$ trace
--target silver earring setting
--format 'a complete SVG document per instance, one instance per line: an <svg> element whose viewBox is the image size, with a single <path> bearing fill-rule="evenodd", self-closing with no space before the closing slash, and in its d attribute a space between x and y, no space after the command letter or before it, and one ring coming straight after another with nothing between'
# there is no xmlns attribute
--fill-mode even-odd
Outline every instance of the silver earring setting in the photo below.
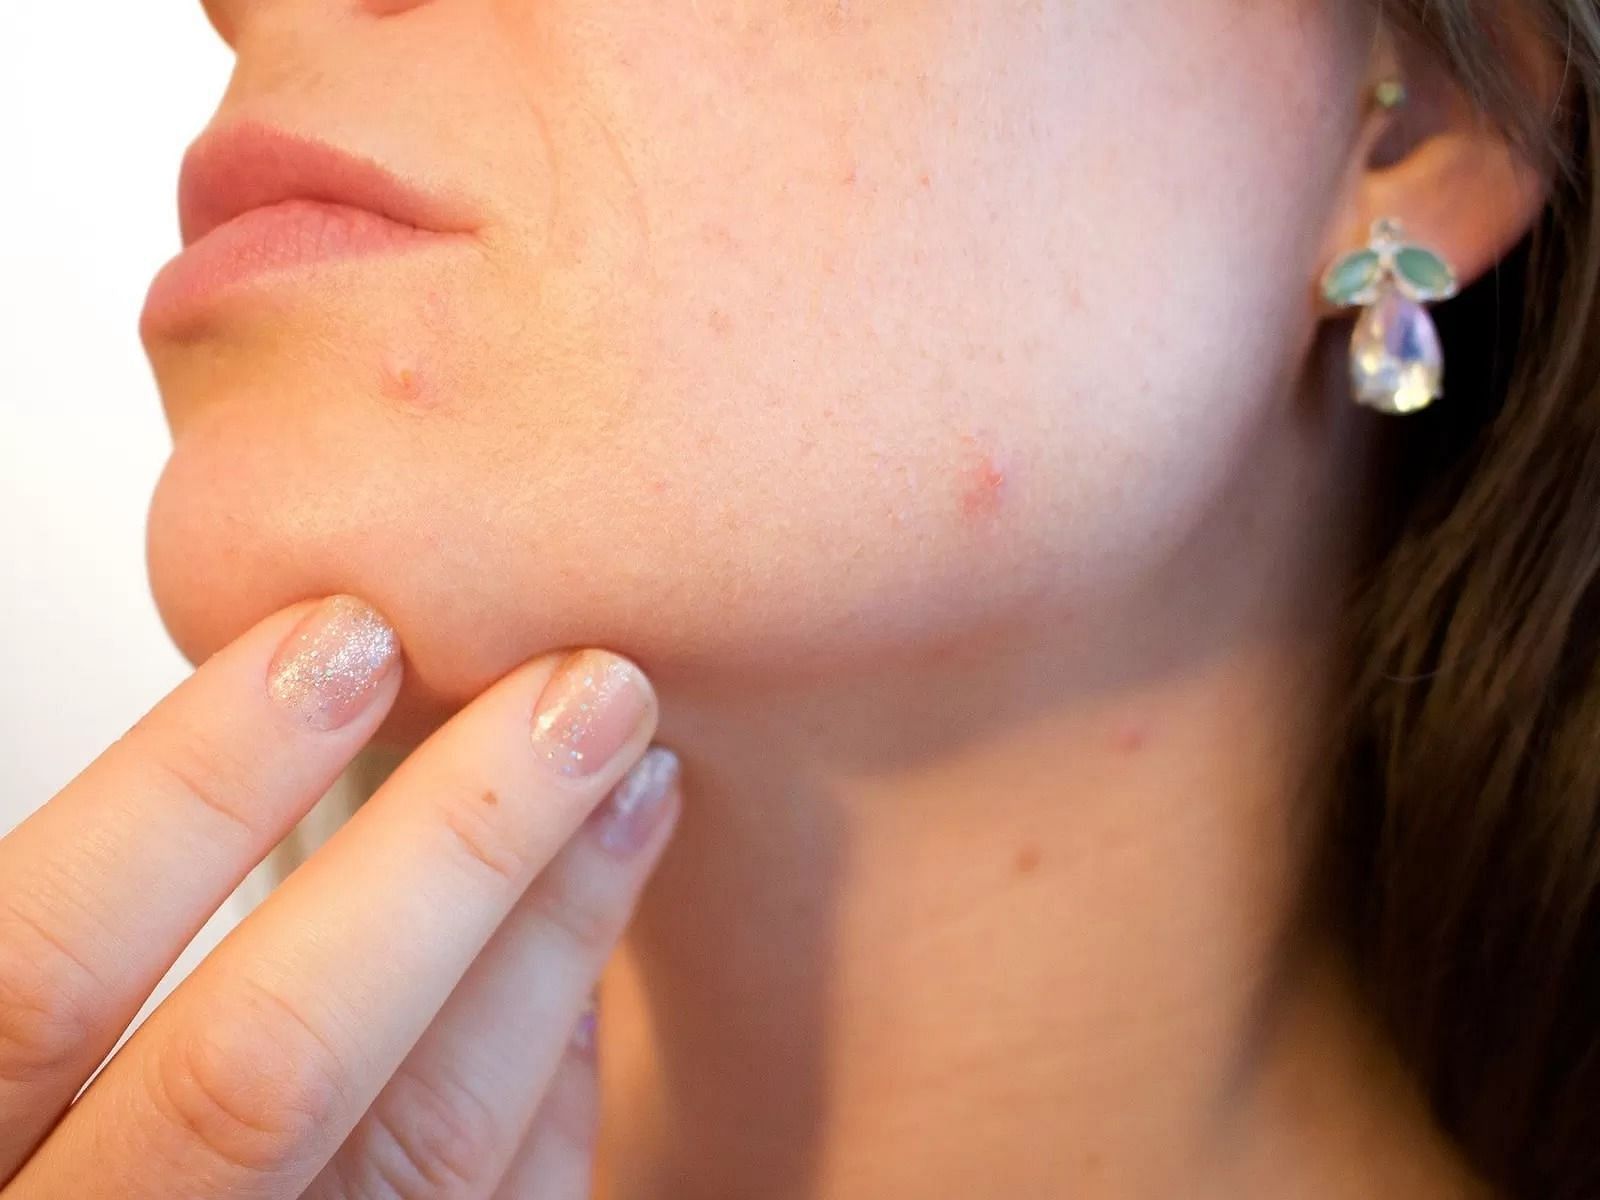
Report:
<svg viewBox="0 0 1600 1200"><path fill-rule="evenodd" d="M1325 300L1338 307L1363 307L1352 336L1350 351L1350 380L1355 401L1386 413L1405 414L1425 408L1442 394L1443 354L1437 329L1423 305L1456 296L1459 284L1451 267L1434 251L1406 240L1398 220L1386 219L1373 224L1369 245L1335 261L1325 274L1320 287Z"/></svg>

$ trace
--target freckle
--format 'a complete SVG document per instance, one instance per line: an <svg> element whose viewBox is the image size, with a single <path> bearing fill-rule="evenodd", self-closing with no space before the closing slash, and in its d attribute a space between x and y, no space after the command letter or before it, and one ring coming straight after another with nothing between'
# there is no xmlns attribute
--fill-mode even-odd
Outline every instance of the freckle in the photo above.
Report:
<svg viewBox="0 0 1600 1200"><path fill-rule="evenodd" d="M497 795L492 790L488 790L483 794L482 799L483 803L489 807L496 807L499 802Z"/></svg>
<svg viewBox="0 0 1600 1200"><path fill-rule="evenodd" d="M712 330L720 335L725 335L731 330L732 324L731 319L727 313L719 308L712 308L707 316L708 324Z"/></svg>
<svg viewBox="0 0 1600 1200"><path fill-rule="evenodd" d="M1042 855L1037 847L1030 845L1022 848L1017 854L1015 864L1016 872L1020 875L1028 875L1034 873L1038 868L1042 860Z"/></svg>

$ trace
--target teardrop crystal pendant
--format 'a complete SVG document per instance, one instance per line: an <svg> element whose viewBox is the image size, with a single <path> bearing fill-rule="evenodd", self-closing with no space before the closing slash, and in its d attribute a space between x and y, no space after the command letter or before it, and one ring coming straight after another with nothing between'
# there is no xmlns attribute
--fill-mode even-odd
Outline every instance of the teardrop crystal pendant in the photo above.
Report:
<svg viewBox="0 0 1600 1200"><path fill-rule="evenodd" d="M1325 274L1320 287L1325 300L1339 308L1363 307L1350 345L1350 377L1355 400L1364 405L1389 414L1411 413L1425 408L1443 393L1443 353L1437 329L1423 305L1456 296L1459 284L1449 264L1431 249L1408 241L1398 221L1383 218L1372 225L1368 246L1338 259Z"/></svg>
<svg viewBox="0 0 1600 1200"><path fill-rule="evenodd" d="M1364 310L1353 332L1350 354L1351 383L1356 401L1386 413L1405 414L1425 408L1442 394L1443 356L1439 336L1431 318L1423 307L1394 288L1386 286L1378 299Z"/></svg>

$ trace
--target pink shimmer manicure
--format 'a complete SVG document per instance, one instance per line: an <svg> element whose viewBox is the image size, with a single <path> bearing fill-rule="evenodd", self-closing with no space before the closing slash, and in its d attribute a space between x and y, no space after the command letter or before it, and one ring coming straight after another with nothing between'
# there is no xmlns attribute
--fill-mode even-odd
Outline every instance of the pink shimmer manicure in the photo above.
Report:
<svg viewBox="0 0 1600 1200"><path fill-rule="evenodd" d="M557 774L569 778L587 777L603 769L631 738L647 714L651 695L642 675L632 663L616 655L596 649L585 649L567 656L539 698L531 735L536 750Z"/></svg>
<svg viewBox="0 0 1600 1200"><path fill-rule="evenodd" d="M676 753L666 747L652 746L613 789L594 815L601 843L608 851L624 857L638 853L646 846L667 809L667 800L678 783L681 772L680 760Z"/></svg>
<svg viewBox="0 0 1600 1200"><path fill-rule="evenodd" d="M269 668L267 693L315 729L329 731L347 725L367 707L381 682L399 660L398 640L392 628L371 607L354 597L341 595L328 598L300 622L281 645Z"/></svg>

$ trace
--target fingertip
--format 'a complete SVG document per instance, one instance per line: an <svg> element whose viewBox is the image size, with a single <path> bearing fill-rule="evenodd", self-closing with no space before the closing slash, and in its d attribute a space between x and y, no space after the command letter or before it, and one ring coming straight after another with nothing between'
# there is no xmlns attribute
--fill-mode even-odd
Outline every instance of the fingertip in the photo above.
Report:
<svg viewBox="0 0 1600 1200"><path fill-rule="evenodd" d="M328 732L343 728L383 700L391 704L398 689L402 658L398 636L391 624L371 605L354 595L336 594L316 603L294 625L278 647L267 667L266 693L282 709L313 730Z"/></svg>

